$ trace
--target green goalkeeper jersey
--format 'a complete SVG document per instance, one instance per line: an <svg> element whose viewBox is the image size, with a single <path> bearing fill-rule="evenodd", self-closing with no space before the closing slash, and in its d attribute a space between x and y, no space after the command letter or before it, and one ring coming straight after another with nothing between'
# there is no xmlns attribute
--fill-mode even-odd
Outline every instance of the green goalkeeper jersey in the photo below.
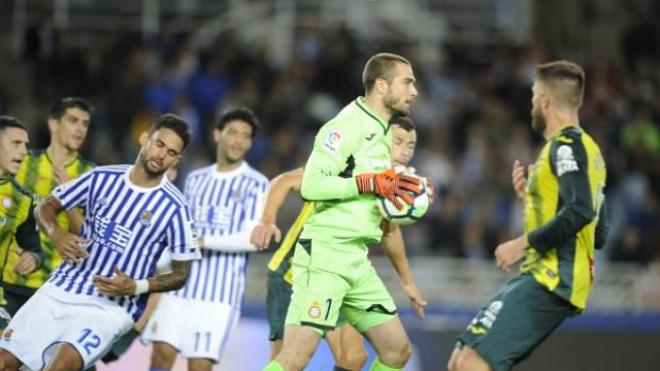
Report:
<svg viewBox="0 0 660 371"><path fill-rule="evenodd" d="M330 242L344 242L360 240L366 244L380 241L382 234L380 227L382 218L376 206L374 194L359 194L356 181L353 177L358 174L381 172L391 167L391 147L392 139L388 122L377 116L367 105L363 97L359 97L344 108L320 129L315 139L313 150L305 166L301 189L301 194L305 200L316 201L314 212L305 225L300 237Z"/></svg>

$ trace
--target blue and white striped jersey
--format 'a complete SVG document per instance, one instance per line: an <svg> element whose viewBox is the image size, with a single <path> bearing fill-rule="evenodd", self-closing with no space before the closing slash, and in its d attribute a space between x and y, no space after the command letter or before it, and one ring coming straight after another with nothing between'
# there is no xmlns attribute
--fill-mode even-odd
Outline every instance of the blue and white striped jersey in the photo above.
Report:
<svg viewBox="0 0 660 371"><path fill-rule="evenodd" d="M248 252L254 248L249 244L250 232L260 217L264 198L268 185L268 179L245 162L238 168L228 172L218 172L215 164L192 172L187 178L184 188L184 195L192 214L199 235L204 237L204 241L217 240L219 246L210 246L206 242L207 248L202 249L202 259L193 263L188 281L183 288L170 294L185 298L203 301L229 304L237 308L241 307L246 284L246 270L248 259Z"/></svg>
<svg viewBox="0 0 660 371"><path fill-rule="evenodd" d="M78 207L85 208L85 216L80 236L90 241L85 247L90 256L79 264L72 266L62 263L51 275L49 282L68 292L83 295L103 296L96 289L91 280L94 275L114 276L113 269L117 267L135 280L148 278L155 274L156 263L165 249L170 248L172 260L185 260L200 259L200 254L190 214L179 190L165 176L158 187L148 188L137 187L129 179L130 165L98 167L80 177L53 190L52 195L58 199L66 210ZM109 297L123 308L136 320L142 312L148 295Z"/></svg>

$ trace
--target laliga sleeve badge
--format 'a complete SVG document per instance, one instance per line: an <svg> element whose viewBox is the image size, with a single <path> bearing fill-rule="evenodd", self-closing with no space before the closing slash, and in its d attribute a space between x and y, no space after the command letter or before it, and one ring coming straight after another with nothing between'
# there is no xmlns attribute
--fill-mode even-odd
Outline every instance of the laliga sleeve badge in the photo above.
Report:
<svg viewBox="0 0 660 371"><path fill-rule="evenodd" d="M321 305L318 301L314 301L308 310L308 314L310 318L315 319L319 318L321 315L322 310L321 309Z"/></svg>
<svg viewBox="0 0 660 371"><path fill-rule="evenodd" d="M332 129L326 138L323 143L323 147L329 151L334 153L338 150L342 140L342 135L338 130L334 129Z"/></svg>

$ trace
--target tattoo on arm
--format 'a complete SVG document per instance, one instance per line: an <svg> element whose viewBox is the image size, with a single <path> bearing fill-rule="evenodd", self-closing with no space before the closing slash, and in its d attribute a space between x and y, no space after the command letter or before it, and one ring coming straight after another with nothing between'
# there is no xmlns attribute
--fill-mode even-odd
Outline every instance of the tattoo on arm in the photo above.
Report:
<svg viewBox="0 0 660 371"><path fill-rule="evenodd" d="M172 272L159 275L149 278L149 292L161 292L177 290L184 286L189 274L192 261L180 261L172 260Z"/></svg>

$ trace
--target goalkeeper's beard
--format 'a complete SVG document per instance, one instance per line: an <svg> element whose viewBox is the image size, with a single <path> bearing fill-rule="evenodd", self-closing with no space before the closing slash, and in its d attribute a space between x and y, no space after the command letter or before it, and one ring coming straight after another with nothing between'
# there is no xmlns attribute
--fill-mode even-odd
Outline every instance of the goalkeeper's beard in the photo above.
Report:
<svg viewBox="0 0 660 371"><path fill-rule="evenodd" d="M396 115L401 115L406 116L410 113L409 109L403 108L397 108L398 103L403 105L402 100L398 100L390 94L387 94L383 99L383 105L389 112L391 116Z"/></svg>

